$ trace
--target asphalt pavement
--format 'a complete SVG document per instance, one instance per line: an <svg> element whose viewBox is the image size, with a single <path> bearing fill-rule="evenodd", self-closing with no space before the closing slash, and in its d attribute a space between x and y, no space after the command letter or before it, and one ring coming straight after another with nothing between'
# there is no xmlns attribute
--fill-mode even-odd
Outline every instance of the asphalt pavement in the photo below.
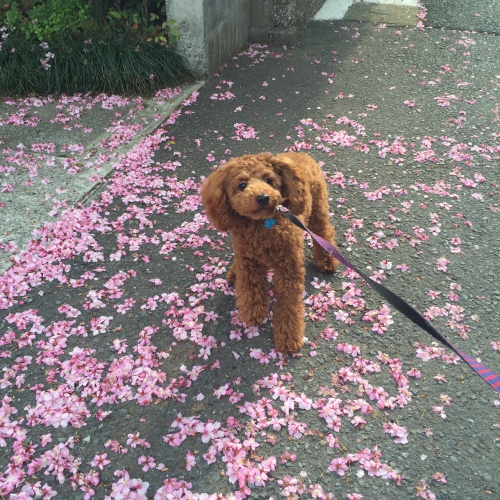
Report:
<svg viewBox="0 0 500 500"><path fill-rule="evenodd" d="M207 222L198 195L199 183L219 164L246 153L303 151L321 162L330 190L330 205L339 247L355 264L420 310L458 347L500 373L499 251L500 63L495 21L500 15L498 3L461 1L422 2L428 10L404 25L377 16L376 23L349 19L309 22L295 47L253 46L244 51L207 83L147 99L104 96L75 96L54 102L8 99L0 105L2 247L5 273L0 277L0 353L2 357L0 427L0 495L10 499L42 498L216 498L487 499L499 498L500 397L465 365L394 310L344 267L331 277L317 274L309 258L306 263L306 344L299 355L285 358L273 349L268 318L260 328L248 328L238 320L233 291L224 279L232 258L230 235L217 233Z"/></svg>

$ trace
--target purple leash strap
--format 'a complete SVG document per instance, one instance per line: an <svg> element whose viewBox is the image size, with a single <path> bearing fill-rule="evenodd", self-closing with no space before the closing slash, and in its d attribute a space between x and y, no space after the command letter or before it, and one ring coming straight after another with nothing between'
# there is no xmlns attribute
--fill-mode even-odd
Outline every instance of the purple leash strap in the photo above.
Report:
<svg viewBox="0 0 500 500"><path fill-rule="evenodd" d="M478 375L500 395L500 376L453 345L419 312L398 296L385 287L365 275L360 271L336 248L330 243L321 237L312 232L293 214L287 209L280 205L276 209L291 222L308 233L313 239L319 245L330 255L358 274L370 287L378 293L400 312L418 326L424 330L437 340L452 350Z"/></svg>

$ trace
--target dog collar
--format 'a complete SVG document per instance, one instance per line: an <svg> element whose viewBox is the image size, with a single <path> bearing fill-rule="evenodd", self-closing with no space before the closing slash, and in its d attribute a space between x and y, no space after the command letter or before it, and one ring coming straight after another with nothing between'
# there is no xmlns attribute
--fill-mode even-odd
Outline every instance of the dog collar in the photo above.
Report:
<svg viewBox="0 0 500 500"><path fill-rule="evenodd" d="M277 223L276 219L272 218L269 218L264 221L264 226L268 229L270 229L276 225Z"/></svg>

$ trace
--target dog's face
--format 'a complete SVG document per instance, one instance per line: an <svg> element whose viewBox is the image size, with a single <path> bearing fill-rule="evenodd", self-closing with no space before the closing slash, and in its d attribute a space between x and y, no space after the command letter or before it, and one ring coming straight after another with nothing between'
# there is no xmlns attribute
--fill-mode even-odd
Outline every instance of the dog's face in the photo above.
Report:
<svg viewBox="0 0 500 500"><path fill-rule="evenodd" d="M305 198L305 184L299 168L291 162L277 161L269 154L260 154L246 156L234 159L211 174L206 180L202 188L202 198L206 207L207 215L214 226L223 231L227 231L241 222L241 218L257 220L264 220L273 216L278 205L282 204L286 205L297 215L302 212Z"/></svg>
<svg viewBox="0 0 500 500"><path fill-rule="evenodd" d="M233 169L226 177L225 188L231 207L241 216L252 219L266 219L272 216L277 206L282 202L283 198L281 191L282 179L275 171L270 163L260 162L242 162L241 166Z"/></svg>

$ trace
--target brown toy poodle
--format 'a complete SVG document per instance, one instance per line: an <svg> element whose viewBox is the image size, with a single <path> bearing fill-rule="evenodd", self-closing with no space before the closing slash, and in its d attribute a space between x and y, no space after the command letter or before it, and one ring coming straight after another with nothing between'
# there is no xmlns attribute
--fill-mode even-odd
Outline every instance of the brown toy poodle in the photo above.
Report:
<svg viewBox="0 0 500 500"><path fill-rule="evenodd" d="M208 219L219 231L231 231L234 254L234 262L227 276L227 281L235 285L237 305L241 319L249 326L257 326L267 317L269 309L269 298L267 275L269 269L273 269L273 293L275 300L272 321L272 330L275 347L283 353L298 351L303 344L303 336L305 327L302 297L305 276L303 243L305 233L276 211L276 207L281 204L287 208L315 233L334 244L335 231L329 221L329 211L327 189L323 174L318 164L307 154L290 152L277 155L266 154L248 155L233 159L213 172L204 182L201 192ZM339 262L314 242L313 247L313 263L317 270L324 272L335 272Z"/></svg>

